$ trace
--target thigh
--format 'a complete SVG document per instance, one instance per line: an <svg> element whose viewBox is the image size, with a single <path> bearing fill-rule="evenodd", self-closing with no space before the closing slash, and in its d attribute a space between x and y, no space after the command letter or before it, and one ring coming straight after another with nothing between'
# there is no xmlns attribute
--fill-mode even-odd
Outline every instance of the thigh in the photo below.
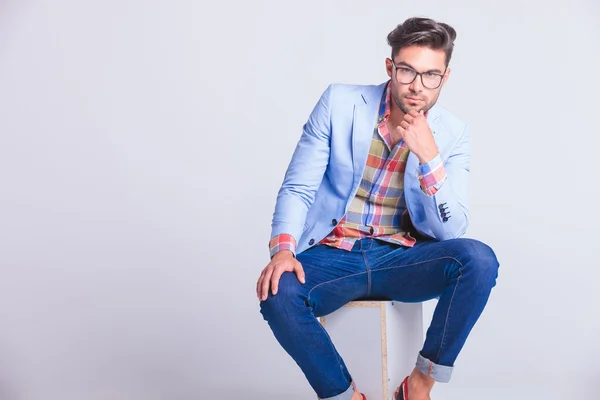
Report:
<svg viewBox="0 0 600 400"><path fill-rule="evenodd" d="M302 264L307 282L303 285L298 282L297 278L289 276L288 279L295 279L302 287L302 291L305 295L307 304L312 308L316 317L326 315L341 307L348 302L365 295L367 288L367 275L363 257L361 251L348 251L335 248L325 245L320 245L297 255L297 259Z"/></svg>
<svg viewBox="0 0 600 400"><path fill-rule="evenodd" d="M470 239L459 238L443 241L428 241L419 243L412 248L401 248L387 252L371 262L372 266L372 295L405 302L420 302L439 297L448 286L455 282L462 273L462 267L470 258L475 257L488 247L480 242Z"/></svg>

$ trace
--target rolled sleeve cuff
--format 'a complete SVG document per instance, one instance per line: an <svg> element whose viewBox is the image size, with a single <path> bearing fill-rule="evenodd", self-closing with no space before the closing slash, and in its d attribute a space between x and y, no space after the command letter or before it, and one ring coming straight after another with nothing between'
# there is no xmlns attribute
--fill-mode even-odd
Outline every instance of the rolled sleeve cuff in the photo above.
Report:
<svg viewBox="0 0 600 400"><path fill-rule="evenodd" d="M437 156L427 163L422 164L418 166L418 177L421 189L426 195L431 196L435 195L447 178L447 174L440 155L439 152Z"/></svg>
<svg viewBox="0 0 600 400"><path fill-rule="evenodd" d="M272 238L269 243L270 256L271 258L276 254L281 251L287 250L291 251L295 258L296 255L296 241L291 235L287 234L281 234Z"/></svg>

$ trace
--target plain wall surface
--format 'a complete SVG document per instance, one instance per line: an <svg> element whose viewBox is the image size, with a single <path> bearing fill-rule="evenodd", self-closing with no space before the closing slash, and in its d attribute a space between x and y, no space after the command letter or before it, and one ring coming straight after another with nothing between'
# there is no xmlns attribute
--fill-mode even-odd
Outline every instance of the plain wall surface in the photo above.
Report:
<svg viewBox="0 0 600 400"><path fill-rule="evenodd" d="M475 1L383 2L346 1L254 2L142 1L0 0L0 400L70 400L305 399L316 398L297 366L279 346L261 316L254 291L257 277L268 261L268 239L276 193L306 118L326 86L333 82L376 84L385 81L386 34L409 16L427 16L449 23L458 31L451 76L439 103L470 124L473 138L471 185L471 224L467 236L483 240L495 249L501 264L497 287L458 360L451 383L435 385L434 397L447 400L542 399L600 399L599 245L598 122L600 7L598 1L508 1L494 6Z"/></svg>

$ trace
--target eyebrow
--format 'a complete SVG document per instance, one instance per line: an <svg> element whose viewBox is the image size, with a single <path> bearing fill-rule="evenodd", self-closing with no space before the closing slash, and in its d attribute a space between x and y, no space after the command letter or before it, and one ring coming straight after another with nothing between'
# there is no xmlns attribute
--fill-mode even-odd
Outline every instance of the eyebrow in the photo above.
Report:
<svg viewBox="0 0 600 400"><path fill-rule="evenodd" d="M416 68L415 68L411 65L403 61L399 61L397 65L403 65L408 67L416 71ZM441 70L437 69L431 69L425 72L428 72L426 73L432 72L441 74L443 73Z"/></svg>

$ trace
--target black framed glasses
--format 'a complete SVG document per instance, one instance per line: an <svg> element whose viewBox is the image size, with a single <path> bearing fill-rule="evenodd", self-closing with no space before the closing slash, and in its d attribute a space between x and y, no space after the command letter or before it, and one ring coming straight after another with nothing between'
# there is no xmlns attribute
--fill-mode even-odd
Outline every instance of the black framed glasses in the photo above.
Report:
<svg viewBox="0 0 600 400"><path fill-rule="evenodd" d="M419 73L413 69L403 65L399 66L396 65L392 59L392 61L395 71L396 80L402 84L411 84L415 80L417 76L420 76L423 86L429 89L437 89L441 85L446 69L445 69L443 74L428 71Z"/></svg>

